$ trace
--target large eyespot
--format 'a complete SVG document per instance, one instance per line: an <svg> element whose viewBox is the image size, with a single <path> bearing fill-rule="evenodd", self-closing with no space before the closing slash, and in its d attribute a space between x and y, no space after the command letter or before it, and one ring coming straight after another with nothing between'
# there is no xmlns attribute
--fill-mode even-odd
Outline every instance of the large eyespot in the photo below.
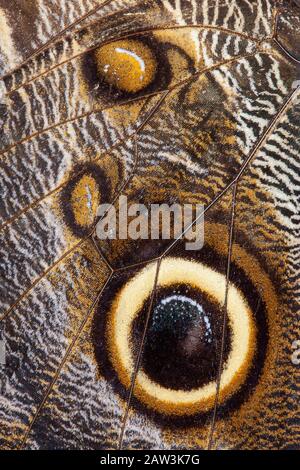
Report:
<svg viewBox="0 0 300 470"><path fill-rule="evenodd" d="M205 265L180 258L169 258L162 261L159 276L159 294L156 300L143 355L142 366L136 380L135 393L136 397L149 406L163 413L176 415L207 411L214 403L216 391L215 379L217 375L219 348L222 336L222 317L225 289L225 277ZM133 352L136 348L130 344L140 341L147 306L152 290L156 264L152 263L138 273L121 291L113 304L106 332L113 365L125 388L130 385L135 359ZM221 379L221 391L223 400L229 396L235 386L244 381L252 362L255 343L255 325L251 315L251 310L245 298L232 284L229 288L228 303L228 310L230 329L225 341L225 360L224 369Z"/></svg>
<svg viewBox="0 0 300 470"><path fill-rule="evenodd" d="M218 399L220 417L234 411L251 395L259 381L264 367L268 367L268 355L272 356L272 350L268 352L269 334L276 334L276 325L273 318L276 307L276 297L269 277L256 260L238 244L234 245L233 256L227 302L227 326L223 335L223 326L226 285L226 276L222 268L226 263L226 253L221 235L218 239L207 237L208 245L191 257L181 247L172 256L163 258L160 266L156 291L148 324L139 370L135 380L133 403L161 419L172 420L180 424L181 420L205 417L215 404L221 345L223 340L222 369ZM156 262L150 262L146 266L118 272L113 279L112 284L101 300L95 320L94 337L95 351L101 372L105 374L124 396L130 387L137 356L144 330L155 278ZM215 224L214 234L219 234L221 226ZM258 285L265 287L262 292Z"/></svg>

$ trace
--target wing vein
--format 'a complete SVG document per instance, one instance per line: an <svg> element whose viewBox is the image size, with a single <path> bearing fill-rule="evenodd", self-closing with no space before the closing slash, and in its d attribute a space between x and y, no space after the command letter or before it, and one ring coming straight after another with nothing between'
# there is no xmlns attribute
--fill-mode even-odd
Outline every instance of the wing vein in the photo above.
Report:
<svg viewBox="0 0 300 470"><path fill-rule="evenodd" d="M4 321L17 306L25 299L36 286L52 269L56 267L64 260L70 255L86 241L90 236L80 240L79 242L75 244L58 259L50 266L38 277L32 283L14 303L13 305L9 307L7 311L4 313L0 319L0 322Z"/></svg>
<svg viewBox="0 0 300 470"><path fill-rule="evenodd" d="M90 316L94 309L103 291L111 279L112 273L110 273L107 279L104 284L99 291L96 296L92 303L92 304L80 325L77 332L74 337L66 351L66 352L52 380L47 388L46 392L43 399L38 407L28 428L23 438L19 447L21 449L24 447L32 429L46 402L66 362L70 356L75 345L80 336L80 335L88 321Z"/></svg>
<svg viewBox="0 0 300 470"><path fill-rule="evenodd" d="M232 250L234 238L234 226L236 206L236 199L238 182L233 185L232 191L231 214L231 218L229 227L228 242L227 266L226 269L226 280L224 302L223 308L222 331L221 342L219 354L219 363L217 375L216 386L216 394L211 425L208 444L208 450L211 450L213 445L213 436L215 429L216 420L219 401L220 389L221 378L223 367L224 350L226 333L228 321L228 294L229 290L230 274L232 255Z"/></svg>
<svg viewBox="0 0 300 470"><path fill-rule="evenodd" d="M220 62L211 66L205 67L197 72L193 73L190 77L180 80L171 87L151 94L151 96L161 93L165 93L170 92L174 90L184 84L188 83L194 79L197 78L207 72L213 71L214 70L225 65L237 62L239 60L248 58L252 57L260 51L257 48L254 52L246 54L242 54L232 58ZM77 121L77 120L88 116L94 113L103 111L108 108L100 109L96 107L84 113L62 121L55 123L48 127L35 132L29 135L9 146L3 149L0 153L0 158L2 156L16 147L25 143L37 137L42 134L52 130L62 125ZM123 104L127 104L131 102L129 100ZM136 99L143 99L143 96ZM272 55L270 52L268 55Z"/></svg>
<svg viewBox="0 0 300 470"><path fill-rule="evenodd" d="M145 341L147 335L148 327L152 311L154 300L155 294L157 289L159 272L160 271L161 259L156 262L156 268L155 277L151 294L150 302L147 314L142 336L140 345L135 363L134 371L133 372L129 392L128 398L126 404L125 411L122 422L118 445L118 450L122 450L123 446L126 429L126 427L128 420L131 403L137 376L139 370L143 352Z"/></svg>

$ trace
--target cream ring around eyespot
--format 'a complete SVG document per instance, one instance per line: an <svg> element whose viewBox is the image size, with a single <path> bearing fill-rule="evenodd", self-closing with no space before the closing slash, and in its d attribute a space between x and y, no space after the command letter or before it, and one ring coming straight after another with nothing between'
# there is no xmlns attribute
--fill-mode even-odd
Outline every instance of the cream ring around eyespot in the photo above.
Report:
<svg viewBox="0 0 300 470"><path fill-rule="evenodd" d="M130 345L131 325L146 300L151 294L154 282L156 270L156 263L151 263L134 276L123 288L113 305L108 334L110 339L111 358L121 381L125 386L129 387L134 367L134 360ZM227 310L232 333L231 348L221 376L220 387L220 399L224 401L232 392L232 386L238 387L245 379L254 354L255 344L255 327L250 308L242 293L233 285L229 285L228 293ZM134 393L138 397L149 406L169 414L192 414L198 411L206 411L213 405L216 393L216 382L213 381L199 388L188 391L174 390L163 387L150 379L141 369L137 374ZM202 263L181 258L165 258L161 263L158 280L158 286L164 287L174 284L189 284L203 291L213 297L220 305L224 305L226 284L226 277Z"/></svg>

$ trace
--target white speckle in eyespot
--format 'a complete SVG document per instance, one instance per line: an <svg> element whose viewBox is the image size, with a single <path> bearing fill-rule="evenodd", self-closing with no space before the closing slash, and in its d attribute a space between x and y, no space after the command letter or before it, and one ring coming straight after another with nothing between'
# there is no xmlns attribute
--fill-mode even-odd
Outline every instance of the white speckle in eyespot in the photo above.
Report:
<svg viewBox="0 0 300 470"><path fill-rule="evenodd" d="M176 311L176 306L186 303L195 308L199 315L205 323L206 329L205 336L210 344L212 340L212 331L211 324L209 318L205 313L202 306L196 301L186 296L182 295L175 291L175 294L167 297L161 300L159 304L156 306L152 321L152 325L154 328L158 326L160 322L161 318L160 310L167 305L171 303L170 309L170 313L175 314L176 312L177 318L187 319L188 318L193 321L194 315L191 311L181 310L180 312Z"/></svg>

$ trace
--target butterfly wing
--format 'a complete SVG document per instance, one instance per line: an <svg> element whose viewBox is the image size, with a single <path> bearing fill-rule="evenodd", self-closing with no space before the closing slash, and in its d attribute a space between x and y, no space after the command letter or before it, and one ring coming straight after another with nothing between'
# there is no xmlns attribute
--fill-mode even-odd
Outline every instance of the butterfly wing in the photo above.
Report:
<svg viewBox="0 0 300 470"><path fill-rule="evenodd" d="M297 209L299 202L299 95L298 6L282 9L268 0L230 2L152 1L71 2L33 2L33 9L20 10L17 23L12 24L8 1L0 5L7 38L1 49L3 66L2 90L1 179L1 269L3 274L1 331L6 347L6 365L2 367L1 428L2 448L192 448L292 448L298 446L298 368L292 358L298 344L297 288L299 276ZM200 250L188 251L183 240L95 239L96 210L100 203L112 203L118 213L121 194L130 203L142 203L147 211L154 204L198 204L204 207L204 247ZM33 28L22 28L28 18L33 19Z"/></svg>

